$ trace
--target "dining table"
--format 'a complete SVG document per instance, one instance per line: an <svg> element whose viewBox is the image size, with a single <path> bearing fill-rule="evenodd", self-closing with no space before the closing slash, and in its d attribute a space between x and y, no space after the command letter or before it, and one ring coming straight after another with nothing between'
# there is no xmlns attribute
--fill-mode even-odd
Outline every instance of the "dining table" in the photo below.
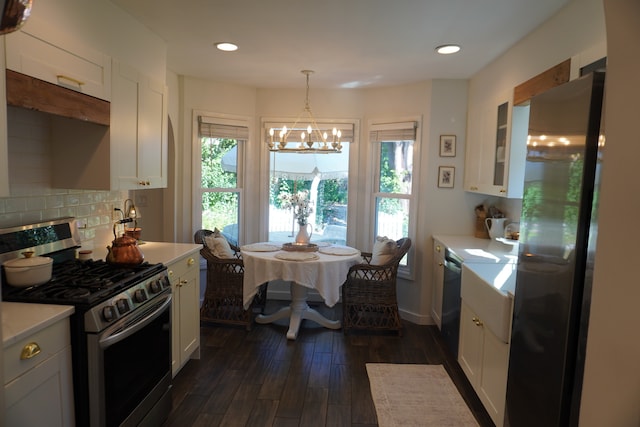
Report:
<svg viewBox="0 0 640 427"><path fill-rule="evenodd" d="M340 289L346 278L350 267L361 262L362 258L359 250L348 246L331 244L306 244L261 242L242 246L241 251L244 264L243 295L244 307L248 309L259 287L266 282L281 280L290 283L291 304L271 314L261 314L255 317L256 323L263 324L271 323L289 317L289 327L286 338L293 340L297 338L302 320L309 319L329 329L341 329L341 321L328 319L307 304L307 295L309 290L316 289L328 307L332 307L340 300Z"/></svg>

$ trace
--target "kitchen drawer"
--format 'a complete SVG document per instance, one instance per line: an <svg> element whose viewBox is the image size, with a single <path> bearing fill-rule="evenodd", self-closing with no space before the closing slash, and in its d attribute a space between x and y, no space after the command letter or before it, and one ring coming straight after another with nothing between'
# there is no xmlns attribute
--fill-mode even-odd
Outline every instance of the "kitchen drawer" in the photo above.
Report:
<svg viewBox="0 0 640 427"><path fill-rule="evenodd" d="M167 265L169 278L172 283L180 277L187 275L190 271L196 271L199 273L198 252L191 254L179 259L174 262Z"/></svg>
<svg viewBox="0 0 640 427"><path fill-rule="evenodd" d="M4 378L5 384L13 380L19 376L70 345L70 340L69 319L64 319L11 345L4 349ZM41 352L29 359L21 360L21 354L24 348L31 343L36 343L39 347Z"/></svg>
<svg viewBox="0 0 640 427"><path fill-rule="evenodd" d="M111 60L108 56L88 48L75 47L75 52L67 48L60 47L36 37L24 31L19 31L5 36L6 50L6 68L54 84L101 99L109 101L111 97Z"/></svg>

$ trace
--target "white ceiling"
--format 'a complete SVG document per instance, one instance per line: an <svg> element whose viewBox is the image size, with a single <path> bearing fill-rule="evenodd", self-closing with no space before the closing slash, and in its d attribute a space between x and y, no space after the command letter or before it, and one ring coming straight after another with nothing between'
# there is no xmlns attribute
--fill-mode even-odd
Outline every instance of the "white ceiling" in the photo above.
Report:
<svg viewBox="0 0 640 427"><path fill-rule="evenodd" d="M439 78L468 78L558 11L568 0L201 0L111 0L166 41L168 68L178 74L263 88L304 87L306 78L299 72L307 68L315 71L310 80L310 87L334 88L391 86ZM444 43L459 43L463 50L457 54L445 56L436 54L433 48ZM212 45L220 41L229 41L239 45L239 50L231 53L220 52Z"/></svg>

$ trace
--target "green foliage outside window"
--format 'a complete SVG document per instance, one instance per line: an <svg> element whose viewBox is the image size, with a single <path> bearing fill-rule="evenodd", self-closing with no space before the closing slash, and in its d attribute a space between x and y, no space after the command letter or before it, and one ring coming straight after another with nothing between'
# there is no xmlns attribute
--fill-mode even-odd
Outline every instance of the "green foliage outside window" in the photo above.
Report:
<svg viewBox="0 0 640 427"><path fill-rule="evenodd" d="M222 169L222 157L230 150L237 145L237 141L233 139L201 138L201 184L203 189L235 189L237 185L237 171L229 172ZM205 191L202 196L202 226L211 229L215 227L221 228L228 225L238 223L238 193L229 191Z"/></svg>

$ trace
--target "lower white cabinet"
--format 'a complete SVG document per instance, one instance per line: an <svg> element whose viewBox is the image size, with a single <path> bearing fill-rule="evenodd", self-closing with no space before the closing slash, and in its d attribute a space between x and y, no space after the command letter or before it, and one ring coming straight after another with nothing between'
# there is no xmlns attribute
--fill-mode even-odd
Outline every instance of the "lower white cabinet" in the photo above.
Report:
<svg viewBox="0 0 640 427"><path fill-rule="evenodd" d="M24 338L4 349L4 390L5 398L4 419L6 427L21 426L71 426L75 425L74 418L70 334L69 319L65 318L38 332Z"/></svg>
<svg viewBox="0 0 640 427"><path fill-rule="evenodd" d="M497 427L503 427L504 417L509 354L509 344L502 341L488 328L484 326L482 319L467 305L463 298L461 306L460 335L458 361L484 406Z"/></svg>
<svg viewBox="0 0 640 427"><path fill-rule="evenodd" d="M170 263L166 263L170 280L172 285L173 298L172 305L172 373L174 377L192 356L199 357L200 339L199 290L199 256L197 250L188 253Z"/></svg>
<svg viewBox="0 0 640 427"><path fill-rule="evenodd" d="M442 305L443 297L444 275L444 260L445 246L439 241L434 239L432 269L433 275L432 300L431 315L439 329L441 329L442 323Z"/></svg>

